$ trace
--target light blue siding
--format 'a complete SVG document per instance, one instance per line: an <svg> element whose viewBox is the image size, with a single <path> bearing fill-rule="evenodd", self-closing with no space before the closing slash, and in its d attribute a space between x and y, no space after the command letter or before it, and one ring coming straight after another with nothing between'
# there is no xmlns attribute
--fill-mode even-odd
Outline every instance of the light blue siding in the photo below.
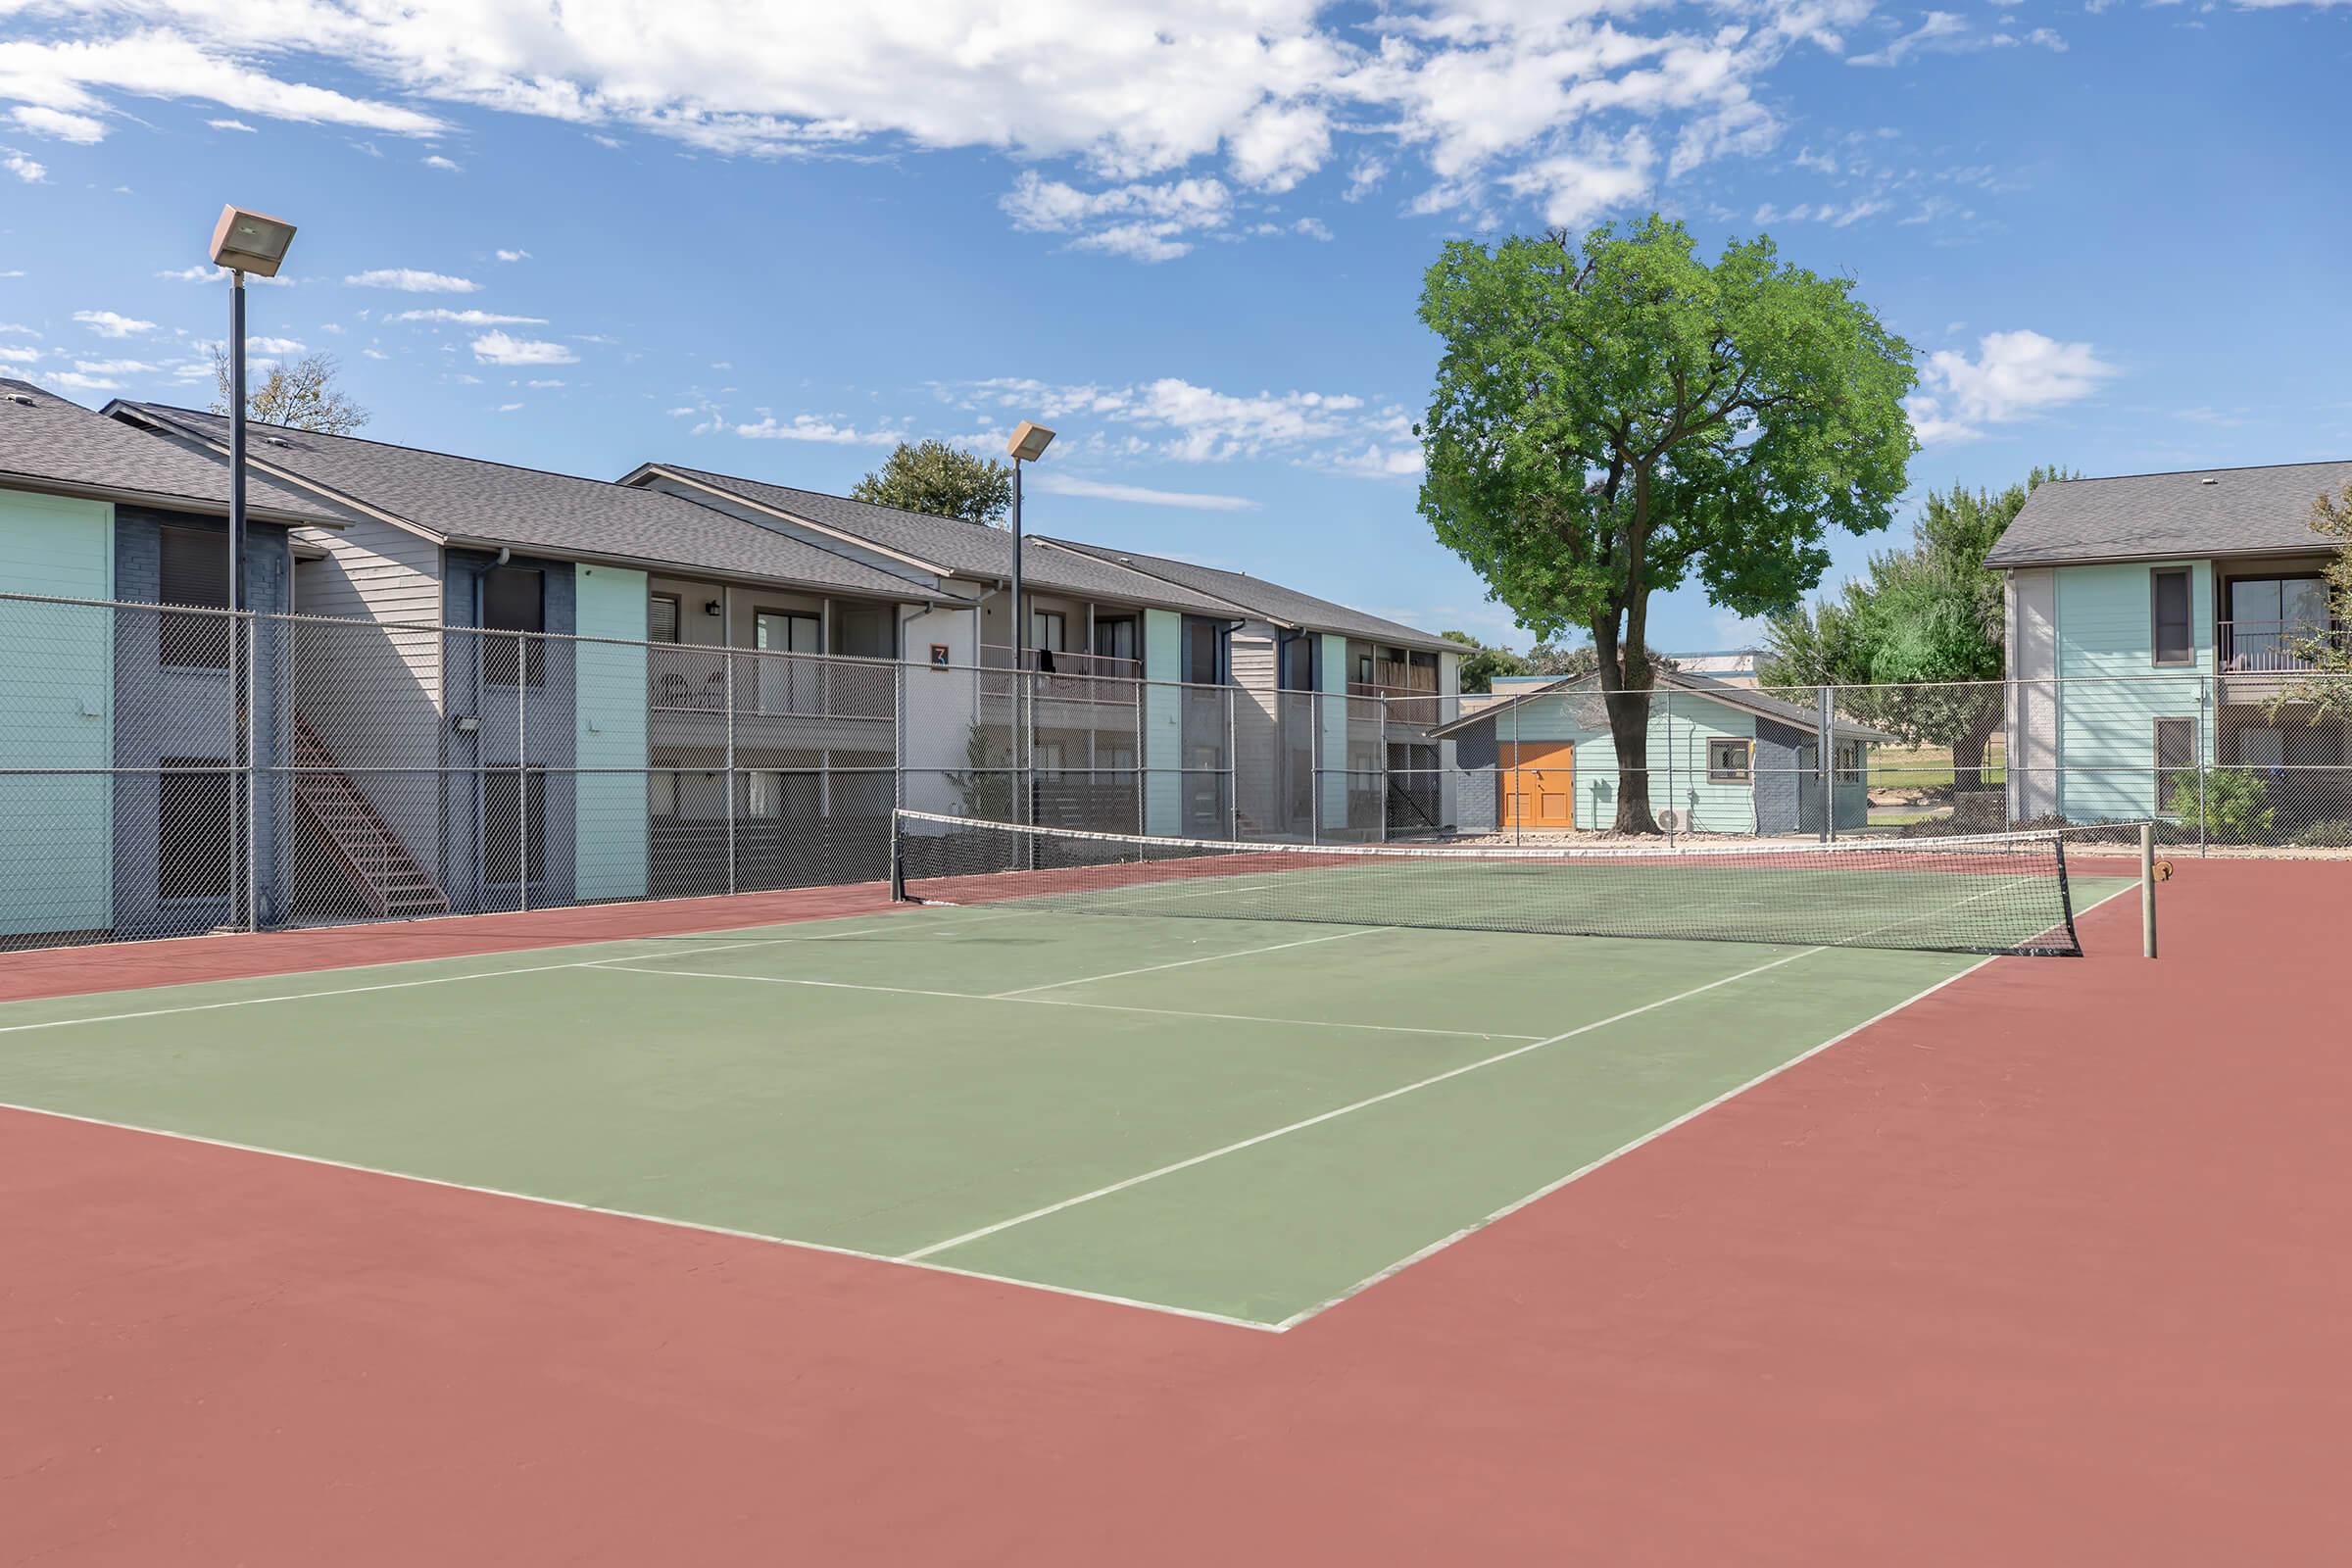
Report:
<svg viewBox="0 0 2352 1568"><path fill-rule="evenodd" d="M113 622L104 609L0 602L0 768L107 768L113 764ZM103 930L112 926L112 781L101 773L84 776L23 776L0 779L0 934ZM113 597L113 508L105 503L0 490L0 587L12 592L101 600Z"/></svg>
<svg viewBox="0 0 2352 1568"><path fill-rule="evenodd" d="M1748 834L1758 830L1752 782L1710 782L1706 762L1707 741L1716 738L1755 739L1756 728L1753 714L1693 693L1660 691L1653 695L1649 723L1650 797L1653 808L1686 813L1693 831ZM1575 823L1579 829L1605 830L1614 825L1619 785L1617 758L1600 693L1594 689L1531 700L1496 721L1495 738L1499 743L1574 743Z"/></svg>
<svg viewBox="0 0 2352 1568"><path fill-rule="evenodd" d="M1182 616L1176 612L1149 609L1144 612L1145 708L1143 718L1144 832L1154 835L1177 836L1183 832L1182 721L1182 691L1171 683L1182 668Z"/></svg>
<svg viewBox="0 0 2352 1568"><path fill-rule="evenodd" d="M1346 700L1348 667L1346 637L1335 634L1322 634L1319 655L1320 689L1325 695L1319 705L1320 821L1330 826L1350 822L1349 705Z"/></svg>
<svg viewBox="0 0 2352 1568"><path fill-rule="evenodd" d="M577 895L582 900L639 899L647 894L648 800L644 773L598 773L599 768L643 769L647 764L648 680L644 640L647 626L648 585L646 572L585 564L576 568L575 617L579 637L619 639L626 644L584 641L578 645L576 663L576 764L580 769L576 793Z"/></svg>
<svg viewBox="0 0 2352 1568"><path fill-rule="evenodd" d="M2143 817L2160 810L2153 768L2155 725L2160 716L2198 719L2200 755L2213 758L2212 712L2201 702L2214 669L2214 587L2210 562L2067 566L2055 572L2057 709L2058 809L2074 821ZM2158 667L2153 663L2152 571L2190 567L2195 660L2193 665Z"/></svg>

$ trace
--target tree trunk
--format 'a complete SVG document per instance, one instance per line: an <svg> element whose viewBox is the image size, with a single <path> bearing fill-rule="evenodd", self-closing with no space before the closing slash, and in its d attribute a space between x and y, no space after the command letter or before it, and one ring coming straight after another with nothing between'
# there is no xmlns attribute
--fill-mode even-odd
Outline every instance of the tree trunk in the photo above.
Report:
<svg viewBox="0 0 2352 1568"><path fill-rule="evenodd" d="M1955 738L1952 748L1955 795L1983 790L1984 759L1989 740L1998 728L2002 716L1999 709L1988 706L1984 712L1971 719L1964 732Z"/></svg>
<svg viewBox="0 0 2352 1568"><path fill-rule="evenodd" d="M1604 678L1604 700L1617 760L1618 774L1618 798L1613 832L1631 835L1653 835L1659 832L1651 809L1647 742L1651 689L1612 689Z"/></svg>

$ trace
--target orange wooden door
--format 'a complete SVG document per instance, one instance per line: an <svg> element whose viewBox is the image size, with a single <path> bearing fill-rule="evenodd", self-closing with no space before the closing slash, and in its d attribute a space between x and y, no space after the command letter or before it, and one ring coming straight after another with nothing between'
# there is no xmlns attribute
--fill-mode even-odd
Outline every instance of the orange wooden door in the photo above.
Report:
<svg viewBox="0 0 2352 1568"><path fill-rule="evenodd" d="M1573 828L1574 781L1573 743L1502 743L1499 747L1502 826L1510 828L1567 831Z"/></svg>

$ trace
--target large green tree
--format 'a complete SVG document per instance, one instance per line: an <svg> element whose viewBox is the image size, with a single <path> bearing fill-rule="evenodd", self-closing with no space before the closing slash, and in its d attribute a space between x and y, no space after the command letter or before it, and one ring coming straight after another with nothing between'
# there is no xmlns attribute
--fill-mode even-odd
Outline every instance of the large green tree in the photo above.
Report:
<svg viewBox="0 0 2352 1568"><path fill-rule="evenodd" d="M1515 675L1527 672L1526 661L1507 647L1486 645L1465 631L1447 630L1441 633L1441 637L1461 645L1467 650L1460 658L1458 674L1459 691L1466 694L1484 694L1492 691L1493 680L1499 675Z"/></svg>
<svg viewBox="0 0 2352 1568"><path fill-rule="evenodd" d="M1985 751L2004 716L2004 611L2002 574L1985 566L1985 557L2038 485L2070 476L2055 467L2034 467L2024 481L1995 492L1959 486L1927 495L1906 548L1873 554L1864 574L1845 583L1838 594L1772 617L1758 680L1769 687L1839 686L1838 710L1849 717L1889 730L1910 745L1950 747L1957 790L1981 788Z"/></svg>
<svg viewBox="0 0 2352 1568"><path fill-rule="evenodd" d="M2309 669L2265 704L2266 714L2276 721L2297 712L2312 725L2328 718L2352 722L2352 483L2347 483L2339 495L2320 494L2315 501L2310 515L2313 529L2336 542L2336 553L2326 571L2331 624L2295 634L2290 650Z"/></svg>
<svg viewBox="0 0 2352 1568"><path fill-rule="evenodd" d="M1004 462L983 458L933 438L916 443L900 443L877 470L866 475L852 491L853 499L978 523L993 524L1008 511L1011 498L1011 471Z"/></svg>
<svg viewBox="0 0 2352 1568"><path fill-rule="evenodd" d="M1886 526L1915 445L1900 402L1915 380L1910 348L1853 295L1853 284L1782 263L1768 237L1731 244L1709 264L1682 225L1654 215L1627 231L1604 225L1577 243L1567 234L1450 244L1425 276L1419 316L1445 344L1422 434L1427 464L1420 508L1442 541L1465 559L1525 626L1544 639L1575 627L1591 635L1618 761L1617 831L1653 833L1646 737L1653 676L1645 627L1651 594L1696 580L1715 604L1753 616L1791 609L1827 568L1830 532L1863 533Z"/></svg>

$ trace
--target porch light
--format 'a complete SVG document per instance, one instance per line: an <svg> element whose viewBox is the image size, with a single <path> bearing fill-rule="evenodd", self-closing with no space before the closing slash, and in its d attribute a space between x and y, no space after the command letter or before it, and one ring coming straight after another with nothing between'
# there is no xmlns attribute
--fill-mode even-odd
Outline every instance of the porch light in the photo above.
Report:
<svg viewBox="0 0 2352 1568"><path fill-rule="evenodd" d="M264 277L275 276L285 258L296 230L294 225L282 220L227 205L221 212L213 236L210 255L216 267Z"/></svg>

